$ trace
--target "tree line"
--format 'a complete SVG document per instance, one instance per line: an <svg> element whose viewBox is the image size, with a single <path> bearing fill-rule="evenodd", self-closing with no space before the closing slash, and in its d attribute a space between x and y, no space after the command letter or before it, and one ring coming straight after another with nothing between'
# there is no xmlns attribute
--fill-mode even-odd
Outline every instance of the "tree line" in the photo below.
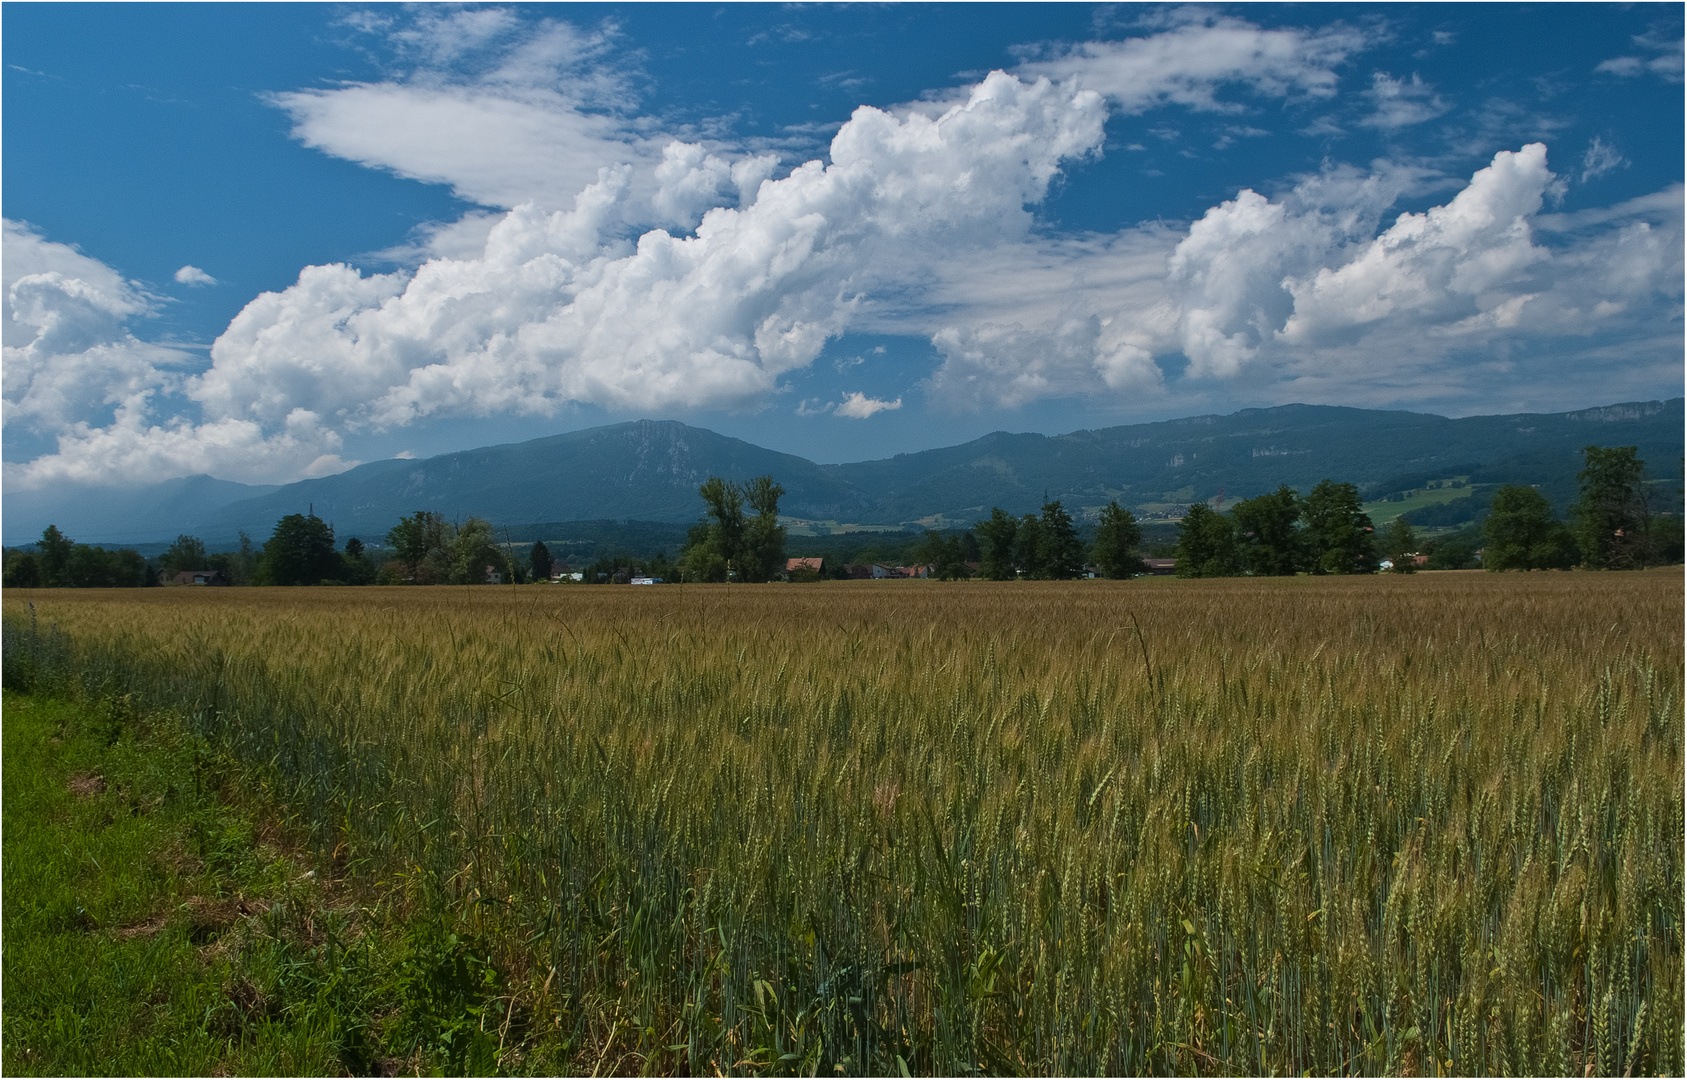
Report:
<svg viewBox="0 0 1687 1080"><path fill-rule="evenodd" d="M1420 544L1410 523L1396 516L1378 533L1361 506L1355 485L1324 480L1304 498L1285 485L1275 492L1240 501L1222 515L1205 504L1192 505L1179 526L1176 574L1187 577L1373 573L1384 564L1398 574L1416 571ZM1555 516L1550 502L1531 486L1511 484L1496 489L1481 528L1481 565L1488 570L1631 569L1681 561L1681 523L1654 513L1636 447L1587 447L1578 480L1579 494L1565 522Z"/></svg>
<svg viewBox="0 0 1687 1080"><path fill-rule="evenodd" d="M210 554L200 539L184 534L153 561L128 548L113 551L75 542L50 524L33 551L7 550L2 579L6 587L147 587L183 571L215 570L234 585L474 584L549 580L556 562L540 540L518 558L509 542L500 545L488 520L472 516L460 524L429 510L403 517L386 535L387 553L371 553L356 536L337 548L333 526L312 513L284 516L260 549L242 532L237 550ZM1181 577L1369 574L1385 567L1401 574L1416 571L1420 542L1409 522L1397 516L1378 531L1364 511L1356 485L1325 479L1304 496L1288 486L1235 503L1226 512L1195 502L1178 525L1174 572ZM1480 531L1481 565L1490 570L1626 569L1681 561L1681 520L1655 513L1636 447L1587 447L1568 521L1557 519L1548 500L1529 485L1506 485L1495 491ZM1089 573L1115 580L1143 574L1142 529L1131 512L1113 501L1101 509L1094 538L1087 545L1059 500L1033 514L1013 515L999 508L959 535L927 531L912 553L936 578L1063 580ZM586 582L623 581L638 571L661 579L697 582L767 582L784 575L788 531L778 523L778 502L786 491L768 475L740 484L713 476L698 488L706 511L690 532L678 561L605 557L581 573ZM1467 565L1475 553L1459 543L1448 543L1444 566Z"/></svg>
<svg viewBox="0 0 1687 1080"><path fill-rule="evenodd" d="M10 550L6 552L0 583L7 587L85 587L89 588L140 587L159 584L157 571L142 555L131 549L109 551L100 547L77 543L49 524L33 552Z"/></svg>
<svg viewBox="0 0 1687 1080"><path fill-rule="evenodd" d="M402 519L386 535L386 550L372 551L355 535L338 547L333 526L313 513L283 516L260 548L242 531L236 551L210 553L201 539L183 533L161 554L150 560L131 548L112 551L75 542L50 524L32 550L6 550L1 581L5 587L148 587L167 583L183 571L216 571L226 583L238 586L465 584L550 580L555 562L542 541L533 544L521 557L508 542L500 545L488 520L473 516L458 524L433 511L419 511ZM617 569L624 569L625 559L601 559L586 571L586 580L610 580Z"/></svg>

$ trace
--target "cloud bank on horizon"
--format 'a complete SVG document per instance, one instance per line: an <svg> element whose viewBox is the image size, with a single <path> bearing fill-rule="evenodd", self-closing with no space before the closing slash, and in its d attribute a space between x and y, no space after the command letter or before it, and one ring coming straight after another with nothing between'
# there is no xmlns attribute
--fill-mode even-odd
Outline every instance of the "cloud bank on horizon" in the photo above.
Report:
<svg viewBox="0 0 1687 1080"><path fill-rule="evenodd" d="M772 407L863 421L903 405L856 389L820 407L793 403L790 384L846 332L900 335L928 340L937 359L906 386L934 408L1002 411L1062 398L1110 399L1126 409L1198 401L1213 387L1294 400L1382 404L1469 399L1507 382L1571 378L1590 388L1680 382L1683 186L1576 213L1555 212L1564 192L1627 164L1608 143L1562 148L1537 140L1483 147L1481 168L1458 175L1410 154L1260 180L1184 223L1150 220L1108 231L1052 227L1040 214L1056 188L1102 155L1131 152L1108 141L1110 120L1234 115L1227 139L1259 138L1246 118L1286 103L1352 101L1345 123L1390 131L1436 122L1454 107L1446 93L1413 74L1373 70L1358 61L1386 34L1367 27L1271 28L1205 10L1164 12L1133 37L1026 49L1020 64L898 106L857 106L820 156L792 162L767 142L669 127L638 110L609 31L523 20L502 8L413 14L356 16L357 31L383 37L406 63L385 79L273 94L299 141L330 156L451 189L480 208L423 236L413 264L377 274L343 263L305 266L292 286L253 297L203 354L145 336L147 316L168 301L72 246L15 220L4 222L4 425L53 441L52 451L6 465L5 482L21 486L205 473L248 482L281 482L343 470L347 437L461 417L548 415L581 403L622 414ZM1681 80L1681 44L1636 39L1635 54L1597 60L1605 78ZM213 275L187 264L174 277L185 286L216 285Z"/></svg>

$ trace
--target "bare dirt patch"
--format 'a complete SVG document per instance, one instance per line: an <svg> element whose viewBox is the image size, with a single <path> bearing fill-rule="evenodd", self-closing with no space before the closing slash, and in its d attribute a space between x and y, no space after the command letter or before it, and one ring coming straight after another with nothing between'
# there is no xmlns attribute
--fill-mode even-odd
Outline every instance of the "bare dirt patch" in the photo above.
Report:
<svg viewBox="0 0 1687 1080"><path fill-rule="evenodd" d="M154 936L170 922L168 913L158 915L141 922L118 928L113 931L113 936L121 940Z"/></svg>
<svg viewBox="0 0 1687 1080"><path fill-rule="evenodd" d="M88 799L98 796L106 790L107 784L103 776L96 774L85 774L72 777L68 782L69 790L79 798Z"/></svg>

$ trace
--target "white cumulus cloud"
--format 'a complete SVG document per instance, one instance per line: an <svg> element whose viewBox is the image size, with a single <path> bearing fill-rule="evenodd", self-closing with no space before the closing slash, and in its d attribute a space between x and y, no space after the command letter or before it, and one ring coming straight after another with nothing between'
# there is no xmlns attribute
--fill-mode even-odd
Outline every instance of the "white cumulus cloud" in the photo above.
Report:
<svg viewBox="0 0 1687 1080"><path fill-rule="evenodd" d="M781 180L759 179L760 167L739 178L682 148L667 154L668 181L710 172L717 197L729 183L746 206L710 208L689 238L654 229L627 245L614 230L629 185L628 170L607 171L567 212L520 206L492 229L481 258L432 260L410 278L366 278L345 267L311 268L292 289L255 300L215 345L200 396L216 409L269 421L289 403L388 427L439 413L548 412L567 401L586 401L615 409L750 405L774 389L780 375L809 363L875 289L914 283L933 258L1014 239L1030 226L1025 204L1040 201L1062 161L1093 152L1100 140L1104 108L1095 93L997 73L978 85L968 100L935 118L860 108L832 142L830 165L810 161Z"/></svg>
<svg viewBox="0 0 1687 1080"><path fill-rule="evenodd" d="M1479 391L1482 379L1623 378L1680 362L1682 188L1570 215L1540 213L1555 179L1541 143L1497 152L1453 194L1421 213L1395 214L1396 203L1451 182L1446 175L1381 161L1364 170L1333 163L1272 196L1244 188L1188 223L1151 221L1108 233L1058 233L1032 217L1060 172L1101 152L1107 114L1169 107L1234 112L1236 94L1306 99L1333 95L1341 66L1367 43L1358 29L1263 29L1233 17L1175 10L1146 36L1055 48L957 92L893 109L858 108L837 131L826 158L790 167L769 154L665 132L632 109L629 81L610 56L613 27L586 32L552 21L532 30L502 8L356 12L346 21L395 43L404 66L388 79L279 96L301 140L352 161L446 184L490 209L419 230L389 256L406 268L376 275L345 264L304 267L294 285L251 299L202 360L135 336L160 300L98 261L15 222L5 222L5 426L56 441L57 451L5 466L8 484L205 473L249 481L287 480L346 468L347 438L446 417L553 414L578 402L618 413L759 408L794 386L828 341L847 331L927 338L939 360L918 391L935 403L982 410L1079 395L1160 407L1223 387L1272 387L1271 396L1376 404ZM1370 81L1371 123L1386 130L1424 121L1447 107L1430 85L1377 72ZM803 399L796 412L864 419L904 402L853 391L841 400ZM1615 150L1595 139L1580 166L1583 181L1620 166ZM190 285L211 276L185 266L176 279ZM1258 137L1262 129L1236 124L1226 138Z"/></svg>
<svg viewBox="0 0 1687 1080"><path fill-rule="evenodd" d="M1502 151L1452 201L1422 214L1401 214L1396 222L1345 264L1284 282L1294 299L1294 312L1280 331L1285 342L1313 342L1330 333L1404 316L1419 320L1429 314L1439 323L1469 317L1517 298L1507 289L1517 284L1528 267L1549 257L1547 250L1534 244L1528 219L1538 212L1553 175L1547 168L1545 146L1536 142L1516 152Z"/></svg>
<svg viewBox="0 0 1687 1080"><path fill-rule="evenodd" d="M1572 215L1541 215L1542 197L1554 182L1543 145L1500 152L1445 204L1383 224L1384 215L1401 196L1434 178L1420 170L1381 164L1369 172L1332 167L1273 200L1247 189L1209 210L1180 234L1144 225L1103 241L1027 241L951 269L938 294L953 303L931 337L943 359L930 384L938 398L971 407L1012 406L1043 398L1098 394L1141 404L1172 394L1158 362L1165 358L1188 360L1177 394L1199 394L1203 385L1278 383L1280 394L1365 403L1457 397L1487 377L1516 379L1517 364L1471 361L1529 339L1562 350L1570 339L1615 333L1644 344L1628 366L1569 364L1581 379L1615 379L1625 370L1654 370L1679 348L1682 192L1678 187L1611 208ZM1549 247L1535 240L1536 225L1556 238Z"/></svg>
<svg viewBox="0 0 1687 1080"><path fill-rule="evenodd" d="M179 283L194 286L209 286L217 284L217 280L212 276L200 268L190 265L185 265L175 272L174 279Z"/></svg>
<svg viewBox="0 0 1687 1080"><path fill-rule="evenodd" d="M152 312L154 299L106 265L68 246L45 239L24 223L6 220L4 226L3 274L8 313L4 350L4 425L9 432L27 431L56 438L57 451L31 461L6 464L6 482L27 488L58 482L147 482L209 470L228 478L257 480L337 470L332 453L340 439L300 409L267 434L257 423L235 421L196 424L178 411L162 422L153 418L162 409L179 410L199 359L186 351L138 340L129 323Z"/></svg>
<svg viewBox="0 0 1687 1080"><path fill-rule="evenodd" d="M1175 314L1174 345L1188 359L1190 376L1234 377L1294 312L1295 299L1286 282L1295 275L1311 273L1343 258L1373 235L1382 214L1418 176L1410 169L1387 167L1365 174L1353 169L1335 169L1305 181L1275 203L1247 188L1195 221L1167 258L1166 285Z"/></svg>
<svg viewBox="0 0 1687 1080"><path fill-rule="evenodd" d="M901 409L902 401L900 396L892 401L873 398L862 392L850 392L835 406L836 415L852 418L866 419L878 412Z"/></svg>
<svg viewBox="0 0 1687 1080"><path fill-rule="evenodd" d="M4 220L3 283L7 307L4 329L4 425L49 435L66 424L147 398L180 382L179 368L191 359L177 350L141 342L128 329L128 320L150 313L154 299L104 264L67 245L46 240L25 223Z"/></svg>
<svg viewBox="0 0 1687 1080"><path fill-rule="evenodd" d="M131 459L153 445L161 462L187 462L222 447L241 454L244 477L289 463L333 461L340 432L399 426L432 416L551 412L569 402L588 402L616 410L754 406L776 390L781 375L809 364L875 294L917 288L932 263L1020 239L1062 162L1096 152L1106 111L1098 94L1043 79L1028 81L997 72L977 85L967 99L935 117L859 108L833 140L830 163L808 162L781 179L766 178L766 161L726 170L683 147L668 153L665 185L684 193L693 173L743 207L717 206L705 212L691 237L652 229L631 242L620 237L632 168L603 169L567 211L520 205L492 227L478 256L431 259L413 273L366 275L345 265L307 267L293 287L252 300L213 345L209 370L180 384L202 413L197 423L150 423L145 409L132 408L107 429L77 428L61 440L60 458L88 458L97 452ZM62 467L45 458L31 465L31 477ZM701 205L676 198L675 213Z"/></svg>

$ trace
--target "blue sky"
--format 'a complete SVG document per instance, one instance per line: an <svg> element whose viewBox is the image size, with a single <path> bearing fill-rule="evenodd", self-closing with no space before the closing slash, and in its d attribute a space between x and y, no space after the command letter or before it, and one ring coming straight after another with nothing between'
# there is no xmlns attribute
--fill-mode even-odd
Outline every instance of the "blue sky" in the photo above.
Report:
<svg viewBox="0 0 1687 1080"><path fill-rule="evenodd" d="M207 473L244 482L283 482L401 453L423 455L645 416L677 418L822 461L856 460L960 441L994 429L1058 431L1296 401L1466 413L1557 410L1682 392L1682 8L1678 5L1308 5L1216 7L1059 5L361 7L354 5L10 5L4 8L5 483L21 488Z"/></svg>

